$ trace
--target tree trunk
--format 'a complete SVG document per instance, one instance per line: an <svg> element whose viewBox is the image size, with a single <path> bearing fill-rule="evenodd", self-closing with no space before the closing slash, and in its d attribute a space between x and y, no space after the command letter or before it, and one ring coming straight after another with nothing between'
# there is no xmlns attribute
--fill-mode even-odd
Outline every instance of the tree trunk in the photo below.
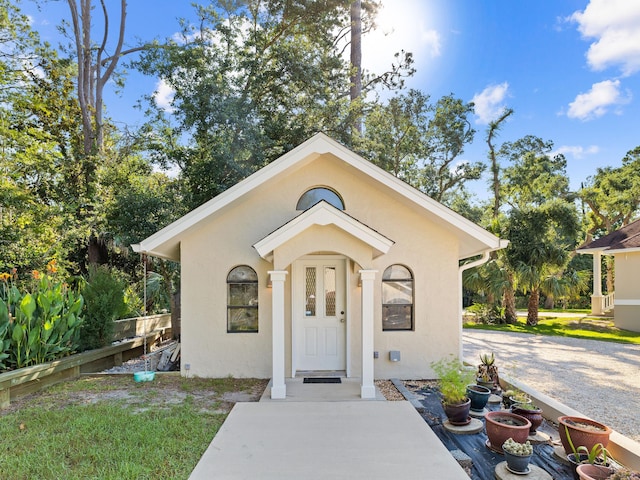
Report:
<svg viewBox="0 0 640 480"><path fill-rule="evenodd" d="M505 290L503 294L503 302L505 322L508 324L515 324L517 321L517 316L515 304L515 295L512 284L512 274L509 273L509 286Z"/></svg>
<svg viewBox="0 0 640 480"><path fill-rule="evenodd" d="M545 298L544 304L544 308L547 309L553 309L555 306L555 300L553 296L551 295L547 295Z"/></svg>
<svg viewBox="0 0 640 480"><path fill-rule="evenodd" d="M351 28L350 59L353 72L350 78L351 85L350 92L350 98L352 106L361 99L362 87L362 77L361 66L362 62L361 39L362 30L361 11L361 0L356 0L352 2L350 11L351 19ZM353 123L353 134L362 135L362 117L359 111L360 106L356 107L358 111L355 115Z"/></svg>
<svg viewBox="0 0 640 480"><path fill-rule="evenodd" d="M530 293L528 304L527 321L527 325L532 326L536 326L538 323L538 314L539 296L539 292L537 289L533 289Z"/></svg>
<svg viewBox="0 0 640 480"><path fill-rule="evenodd" d="M498 216L501 204L500 191L500 179L499 175L500 171L500 167L497 159L497 155L493 141L493 137L499 130L503 122L513 113L513 109L505 109L500 117L489 124L486 142L489 148L489 157L491 161L492 183L492 188L494 196L493 207L493 217L495 220Z"/></svg>

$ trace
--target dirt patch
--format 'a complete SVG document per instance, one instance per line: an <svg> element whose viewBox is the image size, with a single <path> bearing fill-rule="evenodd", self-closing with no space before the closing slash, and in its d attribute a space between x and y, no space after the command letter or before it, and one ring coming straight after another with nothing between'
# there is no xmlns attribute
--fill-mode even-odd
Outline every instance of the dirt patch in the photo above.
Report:
<svg viewBox="0 0 640 480"><path fill-rule="evenodd" d="M228 413L236 402L254 402L259 400L269 380L257 379L212 379L184 378L174 374L156 374L154 381L136 383L131 375L98 375L83 375L80 379L55 385L43 391L26 396L14 402L6 409L0 410L0 416L28 407L59 408L69 405L94 404L101 402L116 402L122 404L123 408L130 408L138 410L162 409L188 402L197 406L199 410L214 413Z"/></svg>

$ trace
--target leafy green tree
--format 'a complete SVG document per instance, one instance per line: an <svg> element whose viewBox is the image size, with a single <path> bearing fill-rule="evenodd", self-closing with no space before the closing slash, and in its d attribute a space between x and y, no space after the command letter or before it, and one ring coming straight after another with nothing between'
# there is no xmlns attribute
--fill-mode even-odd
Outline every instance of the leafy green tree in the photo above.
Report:
<svg viewBox="0 0 640 480"><path fill-rule="evenodd" d="M586 242L590 242L594 238L608 234L631 222L638 214L640 203L640 145L626 153L622 161L622 165L617 168L609 167L599 168L594 176L590 177L579 193L580 197L589 209L586 215ZM613 258L606 256L604 261L606 269L606 283L608 292L612 292L614 288Z"/></svg>
<svg viewBox="0 0 640 480"><path fill-rule="evenodd" d="M200 21L198 26L184 25L181 41L170 40L165 48L145 52L137 66L143 72L160 77L174 92L171 104L172 137L181 139L158 152L166 161L179 167L185 187L185 201L191 209L220 193L246 176L299 144L318 131L326 132L347 144L351 142L351 127L361 111L361 102L351 102L349 98L351 67L342 55L340 43L350 30L350 1L328 0L320 2L304 0L287 2L251 0L247 2L213 2L208 6L196 6ZM397 87L403 74L410 70L411 57L407 53L395 67L381 75L364 75L361 99L380 84ZM362 2L363 32L371 25L369 2ZM166 137L168 123L164 123L161 136Z"/></svg>
<svg viewBox="0 0 640 480"><path fill-rule="evenodd" d="M480 178L484 165L480 162L471 163L458 160L464 151L464 147L472 141L475 133L468 118L473 112L473 104L464 102L449 95L441 98L434 104L430 104L428 96L417 90L411 90L407 93L393 97L384 105L373 105L366 118L365 138L359 148L361 152L379 166L429 195L436 200L448 204L453 204L456 198L456 193L463 194L462 189L466 181Z"/></svg>
<svg viewBox="0 0 640 480"><path fill-rule="evenodd" d="M513 280L513 286L529 295L527 321L529 325L537 325L540 293L568 294L571 289L566 282L571 276L564 277L564 290L559 292L560 283L552 281L562 277L571 258L570 253L576 245L580 229L574 198L569 189L569 182L566 172L566 161L562 155L552 156L553 143L533 136L526 136L514 142L507 142L500 148L500 155L508 159L511 163L503 169L503 178L501 184L501 196L509 207L504 228L510 243L503 256L504 267Z"/></svg>
<svg viewBox="0 0 640 480"><path fill-rule="evenodd" d="M468 162L460 159L466 145L472 142L476 131L471 126L469 117L474 111L474 105L455 98L450 94L439 99L434 106L434 113L429 123L427 137L429 152L421 172L420 185L422 190L437 201L447 203L447 197L467 181L479 179L486 166L481 162Z"/></svg>

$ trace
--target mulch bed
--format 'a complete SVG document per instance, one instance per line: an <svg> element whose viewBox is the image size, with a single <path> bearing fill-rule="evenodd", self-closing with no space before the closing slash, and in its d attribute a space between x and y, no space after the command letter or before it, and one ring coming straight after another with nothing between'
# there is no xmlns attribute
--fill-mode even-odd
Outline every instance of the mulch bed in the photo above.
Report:
<svg viewBox="0 0 640 480"><path fill-rule="evenodd" d="M469 476L474 480L495 480L495 466L505 460L504 456L490 450L485 444L487 437L485 432L468 435L454 434L444 428L443 422L447 420L440 402L440 397L436 382L422 381L417 382L405 381L405 388L419 396L419 401L424 407L424 411L420 414L436 434L449 451L461 450L472 459L473 465ZM549 443L545 444L534 445L534 453L531 463L543 469L555 479L560 480L574 480L571 467L561 462L554 454L554 445ZM555 440L559 439L556 429L545 420L539 430L548 434ZM488 410L500 410L500 404L488 404Z"/></svg>

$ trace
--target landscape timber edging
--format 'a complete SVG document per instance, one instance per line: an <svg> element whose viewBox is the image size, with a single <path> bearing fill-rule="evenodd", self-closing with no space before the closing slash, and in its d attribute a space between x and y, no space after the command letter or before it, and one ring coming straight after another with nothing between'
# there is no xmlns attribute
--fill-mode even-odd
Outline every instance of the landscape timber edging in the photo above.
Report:
<svg viewBox="0 0 640 480"><path fill-rule="evenodd" d="M8 407L12 401L59 382L71 379L79 378L81 373L87 373L99 371L118 365L132 358L142 355L144 347L144 337L137 337L113 345L68 356L54 361L22 368L0 374L0 409ZM165 333L164 329L151 332L147 335L147 346L152 345L162 339Z"/></svg>

